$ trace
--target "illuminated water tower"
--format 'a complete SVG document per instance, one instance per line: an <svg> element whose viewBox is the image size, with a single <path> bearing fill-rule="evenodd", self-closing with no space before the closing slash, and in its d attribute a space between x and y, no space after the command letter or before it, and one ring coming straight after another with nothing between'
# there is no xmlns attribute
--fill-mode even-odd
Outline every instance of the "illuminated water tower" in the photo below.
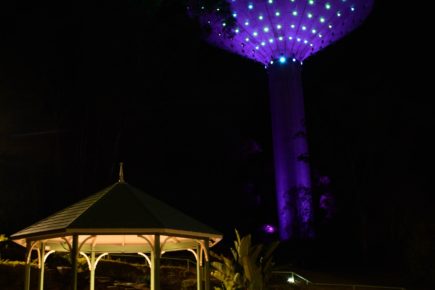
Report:
<svg viewBox="0 0 435 290"><path fill-rule="evenodd" d="M369 13L373 4L373 0L233 0L221 1L210 8L205 1L195 0L190 8L193 14L197 16L201 24L205 28L207 41L216 46L264 64L268 71L274 154L276 193L280 238L284 240L292 238L309 238L314 236L312 226L313 216L310 169L308 161L308 148L305 124L304 103L301 76L302 65L304 60L318 51L344 36L360 25Z"/></svg>

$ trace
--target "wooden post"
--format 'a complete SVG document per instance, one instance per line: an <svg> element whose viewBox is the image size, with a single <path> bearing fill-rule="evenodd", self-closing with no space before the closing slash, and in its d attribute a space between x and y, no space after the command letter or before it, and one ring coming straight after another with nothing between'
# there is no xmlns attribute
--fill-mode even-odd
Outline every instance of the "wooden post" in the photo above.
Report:
<svg viewBox="0 0 435 290"><path fill-rule="evenodd" d="M205 239L204 242L204 252L205 250L204 260L203 265L204 263L204 290L210 290L210 273L209 262L210 264L209 257L209 239Z"/></svg>
<svg viewBox="0 0 435 290"><path fill-rule="evenodd" d="M90 290L94 290L95 288L95 273L96 269L95 256L95 251L94 246L92 246L90 264L91 269L90 270Z"/></svg>
<svg viewBox="0 0 435 290"><path fill-rule="evenodd" d="M72 290L77 290L77 265L78 245L78 235L74 234L73 236L72 247L70 255L71 255L72 273Z"/></svg>
<svg viewBox="0 0 435 290"><path fill-rule="evenodd" d="M160 236L161 235L157 234L154 237L154 244L153 248L151 252L151 290L160 290L160 257L161 253L160 244Z"/></svg>
<svg viewBox="0 0 435 290"><path fill-rule="evenodd" d="M39 263L40 268L39 271L39 290L43 290L44 288L44 280L45 262L45 243L42 241L40 241L40 247L39 252L40 250L39 260L40 258Z"/></svg>
<svg viewBox="0 0 435 290"><path fill-rule="evenodd" d="M201 245L199 244L197 245L196 254L196 265L197 283L197 290L203 290L202 279L202 267L201 262L202 264L201 257Z"/></svg>
<svg viewBox="0 0 435 290"><path fill-rule="evenodd" d="M30 290L30 281L31 269L30 265L31 259L31 242L28 240L26 240L26 244L25 263L26 261L25 268L25 275L24 286L24 290Z"/></svg>

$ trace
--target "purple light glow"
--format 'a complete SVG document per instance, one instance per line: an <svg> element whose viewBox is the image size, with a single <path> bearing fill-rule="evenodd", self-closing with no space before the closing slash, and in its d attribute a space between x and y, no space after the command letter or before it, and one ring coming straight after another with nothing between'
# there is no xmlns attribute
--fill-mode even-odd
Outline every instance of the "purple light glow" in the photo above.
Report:
<svg viewBox="0 0 435 290"><path fill-rule="evenodd" d="M372 0L251 0L228 0L235 25L230 29L226 29L227 23L223 19L222 10L213 9L214 13L209 13L205 11L200 16L200 20L204 26L211 28L211 32L208 36L208 41L217 46L267 65L272 60L278 59L283 56L301 61L342 37L360 24L369 13L372 5Z"/></svg>
<svg viewBox="0 0 435 290"><path fill-rule="evenodd" d="M280 238L284 240L292 238L310 238L314 236L310 167L308 161L308 145L305 125L304 104L301 77L301 66L303 60L340 38L360 25L370 12L374 0L227 0L228 6L204 8L201 0L192 0L201 7L198 19L208 32L206 37L209 42L224 49L264 64L268 69L274 155L277 205ZM229 9L230 18L226 18L224 10Z"/></svg>
<svg viewBox="0 0 435 290"><path fill-rule="evenodd" d="M272 225L270 224L266 224L264 225L263 226L263 231L269 234L272 234L276 232L276 228Z"/></svg>

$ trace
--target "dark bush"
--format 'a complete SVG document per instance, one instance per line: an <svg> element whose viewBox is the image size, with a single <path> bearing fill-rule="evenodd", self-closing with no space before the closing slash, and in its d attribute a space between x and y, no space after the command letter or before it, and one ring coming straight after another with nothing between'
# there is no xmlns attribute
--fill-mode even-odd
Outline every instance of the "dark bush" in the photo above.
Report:
<svg viewBox="0 0 435 290"><path fill-rule="evenodd" d="M139 283L144 283L147 278L145 277L149 275L149 268L144 266L138 266L124 262L111 260L101 260L98 264L96 271L96 276L110 277L120 281L125 281ZM88 270L86 264L86 272Z"/></svg>
<svg viewBox="0 0 435 290"><path fill-rule="evenodd" d="M0 289L5 290L9 290L24 289L24 275L25 265L23 262L11 261L0 261ZM31 277L35 278L31 282L31 289L37 289L37 284L38 270L33 264L31 270Z"/></svg>

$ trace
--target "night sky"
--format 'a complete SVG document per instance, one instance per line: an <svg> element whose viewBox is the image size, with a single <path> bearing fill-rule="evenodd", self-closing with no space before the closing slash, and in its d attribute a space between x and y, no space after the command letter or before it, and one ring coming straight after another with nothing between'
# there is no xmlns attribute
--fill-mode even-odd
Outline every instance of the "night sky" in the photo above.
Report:
<svg viewBox="0 0 435 290"><path fill-rule="evenodd" d="M118 162L124 161L127 182L216 228L232 239L234 227L255 233L262 223L276 223L271 132L266 71L262 65L212 47L201 41L198 25L186 16L184 8L169 1L160 8L152 8L144 0L108 1L73 1L43 1L1 1L0 13L0 233L12 233L52 213L117 181ZM303 74L311 164L317 199L325 189L333 195L336 208L332 219L326 220L320 212L317 217L319 238L338 248L342 246L367 257L376 256L404 258L426 249L418 243L430 244L434 236L433 160L434 109L432 105L431 70L424 74L422 68L430 69L427 43L412 32L420 26L415 21L404 21L410 7L392 7L384 1L376 1L373 11L362 27L304 62ZM327 188L316 185L325 175L331 181Z"/></svg>

